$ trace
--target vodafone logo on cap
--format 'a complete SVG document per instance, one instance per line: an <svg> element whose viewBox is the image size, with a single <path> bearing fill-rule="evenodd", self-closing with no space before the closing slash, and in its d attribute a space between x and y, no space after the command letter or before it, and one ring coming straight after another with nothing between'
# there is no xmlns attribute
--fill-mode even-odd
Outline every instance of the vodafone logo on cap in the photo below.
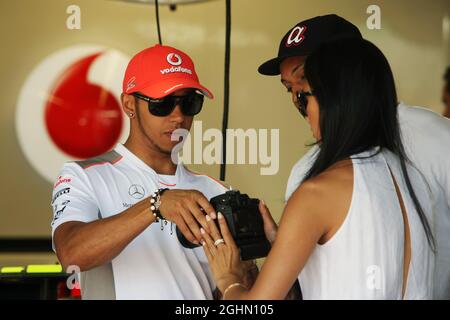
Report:
<svg viewBox="0 0 450 320"><path fill-rule="evenodd" d="M175 53L169 53L166 58L168 63L174 66L178 66L181 65L182 61L181 56Z"/></svg>
<svg viewBox="0 0 450 320"><path fill-rule="evenodd" d="M293 28L286 41L286 47L288 47L292 45L299 45L304 39L304 34L307 28L306 26L295 26L297 27Z"/></svg>
<svg viewBox="0 0 450 320"><path fill-rule="evenodd" d="M113 148L116 143L123 142L128 133L128 123L124 119L120 103L121 85L125 69L129 60L128 56L116 50L94 45L77 45L54 52L45 58L32 70L22 86L17 102L16 115L16 131L20 147L31 166L44 178L52 183L58 178L58 173L65 161L84 159L104 153Z"/></svg>
<svg viewBox="0 0 450 320"><path fill-rule="evenodd" d="M182 62L181 56L175 53L169 53L166 58L167 62L172 65L172 67L163 69L160 70L161 74L164 75L178 72L183 73L192 74L192 70L187 68L184 68L180 66Z"/></svg>

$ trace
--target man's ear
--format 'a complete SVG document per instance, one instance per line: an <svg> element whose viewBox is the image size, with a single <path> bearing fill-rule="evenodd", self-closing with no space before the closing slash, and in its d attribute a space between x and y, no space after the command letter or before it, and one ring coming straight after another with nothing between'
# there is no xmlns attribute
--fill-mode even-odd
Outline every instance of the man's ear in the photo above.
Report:
<svg viewBox="0 0 450 320"><path fill-rule="evenodd" d="M135 115L136 113L136 101L134 97L134 96L127 94L122 93L121 96L122 108L124 112L128 115L132 114Z"/></svg>

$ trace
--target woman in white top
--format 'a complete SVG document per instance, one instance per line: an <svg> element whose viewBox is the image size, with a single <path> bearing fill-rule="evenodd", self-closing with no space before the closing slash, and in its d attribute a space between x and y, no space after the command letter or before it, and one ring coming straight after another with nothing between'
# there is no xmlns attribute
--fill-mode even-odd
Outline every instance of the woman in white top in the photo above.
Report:
<svg viewBox="0 0 450 320"><path fill-rule="evenodd" d="M278 230L264 203L259 203L265 224L266 235L272 243L272 248L254 285L250 288L244 287L241 263L236 245L229 232L224 219L219 215L220 232L207 216L211 234L202 231L204 248L219 288L226 299L284 299L297 277L300 282L304 299L430 299L433 291L434 249L434 221L431 194L421 174L406 157L400 135L397 117L397 99L393 77L389 64L380 50L370 42L360 39L339 39L324 45L308 57L305 66L305 91L297 93L296 106L309 123L319 149L313 164L304 181L290 198L283 213Z"/></svg>

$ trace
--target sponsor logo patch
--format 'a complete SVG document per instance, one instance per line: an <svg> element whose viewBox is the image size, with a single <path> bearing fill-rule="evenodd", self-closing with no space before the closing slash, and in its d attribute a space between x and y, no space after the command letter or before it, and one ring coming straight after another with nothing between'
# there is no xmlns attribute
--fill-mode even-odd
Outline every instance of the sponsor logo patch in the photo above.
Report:
<svg viewBox="0 0 450 320"><path fill-rule="evenodd" d="M129 187L128 194L135 199L142 199L145 195L145 190L141 185L137 184L134 184Z"/></svg>
<svg viewBox="0 0 450 320"><path fill-rule="evenodd" d="M56 200L57 199L62 195L65 194L70 193L70 188L68 187L66 188L65 188L55 193L55 195L53 196L51 204L53 204Z"/></svg>
<svg viewBox="0 0 450 320"><path fill-rule="evenodd" d="M65 178L61 176L59 176L58 179L59 180L55 183L54 188L55 189L60 185L64 183L70 183L72 180L72 178Z"/></svg>

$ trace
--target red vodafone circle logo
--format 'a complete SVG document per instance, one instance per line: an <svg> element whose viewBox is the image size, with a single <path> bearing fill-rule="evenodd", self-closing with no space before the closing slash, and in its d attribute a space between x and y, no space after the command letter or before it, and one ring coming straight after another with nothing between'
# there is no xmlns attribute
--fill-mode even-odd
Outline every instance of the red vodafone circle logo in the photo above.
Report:
<svg viewBox="0 0 450 320"><path fill-rule="evenodd" d="M118 51L97 46L75 46L58 51L45 59L31 72L22 89L19 97L16 118L16 128L20 144L25 155L33 167L43 176L50 181L54 181L60 168L65 161L72 159L84 159L101 154L113 148L116 143L128 133L119 101L123 76L129 58Z"/></svg>
<svg viewBox="0 0 450 320"><path fill-rule="evenodd" d="M181 56L175 53L170 53L167 55L167 59L168 63L174 66L177 66L181 64L182 62Z"/></svg>
<svg viewBox="0 0 450 320"><path fill-rule="evenodd" d="M87 158L95 156L110 150L116 144L122 129L122 112L118 101L107 89L87 81L87 75L93 62L100 57L102 53L94 53L75 62L70 66L57 78L47 101L45 109L45 120L46 128L52 141L64 152L71 156L78 158Z"/></svg>

